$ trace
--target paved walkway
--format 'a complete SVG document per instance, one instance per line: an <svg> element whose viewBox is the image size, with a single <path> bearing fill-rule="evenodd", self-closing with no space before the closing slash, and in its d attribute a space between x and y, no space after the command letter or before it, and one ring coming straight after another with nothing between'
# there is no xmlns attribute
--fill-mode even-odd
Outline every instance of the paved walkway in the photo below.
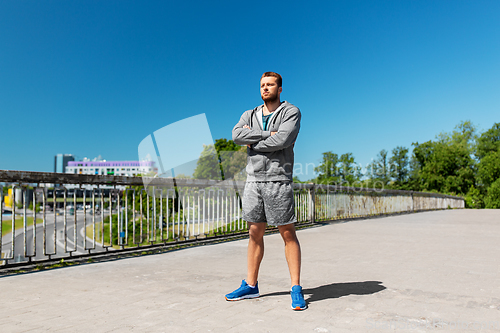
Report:
<svg viewBox="0 0 500 333"><path fill-rule="evenodd" d="M246 271L246 240L186 249L169 253L78 266L0 278L0 332L50 331L73 332L373 332L401 331L406 332L500 332L500 210L456 210L430 212L340 223L299 231L303 254L303 284L310 309L300 312L290 310L289 279L280 235L265 236L266 251L259 281L262 298L235 302L225 302L223 295L239 286Z"/></svg>

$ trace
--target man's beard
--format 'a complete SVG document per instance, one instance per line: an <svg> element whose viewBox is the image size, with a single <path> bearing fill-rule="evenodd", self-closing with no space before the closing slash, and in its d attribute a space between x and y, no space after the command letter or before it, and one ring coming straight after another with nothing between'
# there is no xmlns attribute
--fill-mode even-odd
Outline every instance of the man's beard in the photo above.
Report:
<svg viewBox="0 0 500 333"><path fill-rule="evenodd" d="M277 101L278 97L278 96L277 92L276 94L269 93L267 96L263 96L261 95L262 100L265 102L272 102L270 103Z"/></svg>

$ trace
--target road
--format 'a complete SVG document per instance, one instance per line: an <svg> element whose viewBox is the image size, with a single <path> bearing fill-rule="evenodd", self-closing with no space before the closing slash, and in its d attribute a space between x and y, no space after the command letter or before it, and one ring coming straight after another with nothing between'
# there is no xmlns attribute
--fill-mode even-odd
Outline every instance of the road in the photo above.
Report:
<svg viewBox="0 0 500 333"><path fill-rule="evenodd" d="M33 226L28 226L26 234L26 254L24 248L24 235L23 228L17 229L15 233L14 245L15 251L14 262L19 262L28 261L28 256L32 256L32 259L39 260L49 258L46 254L51 254L51 258L60 258L67 257L70 251L75 255L84 254L88 253L88 249L94 248L95 252L102 252L106 250L96 241L95 247L93 240L85 235L85 226L92 225L92 213L86 213L86 225L84 220L85 215L83 211L76 211L76 242L77 246L75 250L75 215L68 215L66 225L66 245L64 233L65 228L63 215L54 216L52 212L47 213L46 218L46 240L44 246L44 236L43 223L36 224L36 252L33 251ZM216 219L208 218L210 219L200 219L200 226L196 218L194 225L185 221L172 221L168 224L174 228L175 232L185 230L191 234L199 234L204 232L203 224L209 230L224 226L223 222L217 223ZM10 233L2 238L2 257L10 257L12 252L12 234ZM96 217L96 223L100 221L100 215ZM57 222L54 229L54 218ZM56 235L54 244L54 230ZM36 218L41 218L41 213ZM84 244L85 238L86 238L86 244Z"/></svg>
<svg viewBox="0 0 500 333"><path fill-rule="evenodd" d="M64 215L56 216L52 213L46 214L46 254L54 254L51 258L63 257L67 256L67 252L72 251L74 255L83 254L88 253L88 249L94 247L92 239L85 237L85 214L81 211L77 211L76 215L72 215L68 215L66 226L67 242L64 242ZM44 236L43 223L36 224L36 252L33 251L33 226L27 227L26 238L26 252L27 256L34 256L38 260L47 258L43 251L44 247ZM29 259L25 256L24 245L24 233L22 228L15 230L14 249L15 247L15 262L27 261ZM2 257L7 257L11 256L12 246L12 234L10 233L2 238ZM92 214L86 213L87 222L87 226L91 225L92 221ZM103 247L96 243L95 246L96 251L104 251ZM75 250L75 216L76 216L76 242L77 246ZM54 230L56 234L54 243Z"/></svg>

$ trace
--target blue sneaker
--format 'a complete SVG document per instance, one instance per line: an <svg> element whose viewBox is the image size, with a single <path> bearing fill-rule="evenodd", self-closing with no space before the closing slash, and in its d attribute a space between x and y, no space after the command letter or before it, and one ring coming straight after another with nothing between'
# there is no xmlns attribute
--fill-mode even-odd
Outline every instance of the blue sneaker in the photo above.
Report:
<svg viewBox="0 0 500 333"><path fill-rule="evenodd" d="M250 287L246 282L245 280L242 280L242 283L240 287L234 291L230 293L225 295L226 300L229 301L235 301L245 299L255 298L259 297L258 282L256 284L254 288Z"/></svg>
<svg viewBox="0 0 500 333"><path fill-rule="evenodd" d="M304 299L304 297L302 291L302 287L298 285L296 285L292 287L291 292L292 304L291 306L293 310L303 310L307 308L307 305Z"/></svg>

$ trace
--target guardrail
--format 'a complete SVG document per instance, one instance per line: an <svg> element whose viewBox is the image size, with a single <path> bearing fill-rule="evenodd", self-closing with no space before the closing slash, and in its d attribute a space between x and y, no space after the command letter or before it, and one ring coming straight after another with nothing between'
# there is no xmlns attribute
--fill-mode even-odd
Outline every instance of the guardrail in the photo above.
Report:
<svg viewBox="0 0 500 333"><path fill-rule="evenodd" d="M10 215L0 215L0 243L2 268L26 264L47 262L67 258L90 257L106 253L129 252L193 242L198 242L244 234L248 224L242 220L240 194L245 182L160 178L150 178L29 172L0 170L0 181L6 185L0 187L0 206L4 212L5 206L4 186L12 187L12 205ZM293 184L298 225L304 225L333 220L395 213L452 208L464 208L464 198L438 194L407 191L371 189L328 185L306 184Z"/></svg>

